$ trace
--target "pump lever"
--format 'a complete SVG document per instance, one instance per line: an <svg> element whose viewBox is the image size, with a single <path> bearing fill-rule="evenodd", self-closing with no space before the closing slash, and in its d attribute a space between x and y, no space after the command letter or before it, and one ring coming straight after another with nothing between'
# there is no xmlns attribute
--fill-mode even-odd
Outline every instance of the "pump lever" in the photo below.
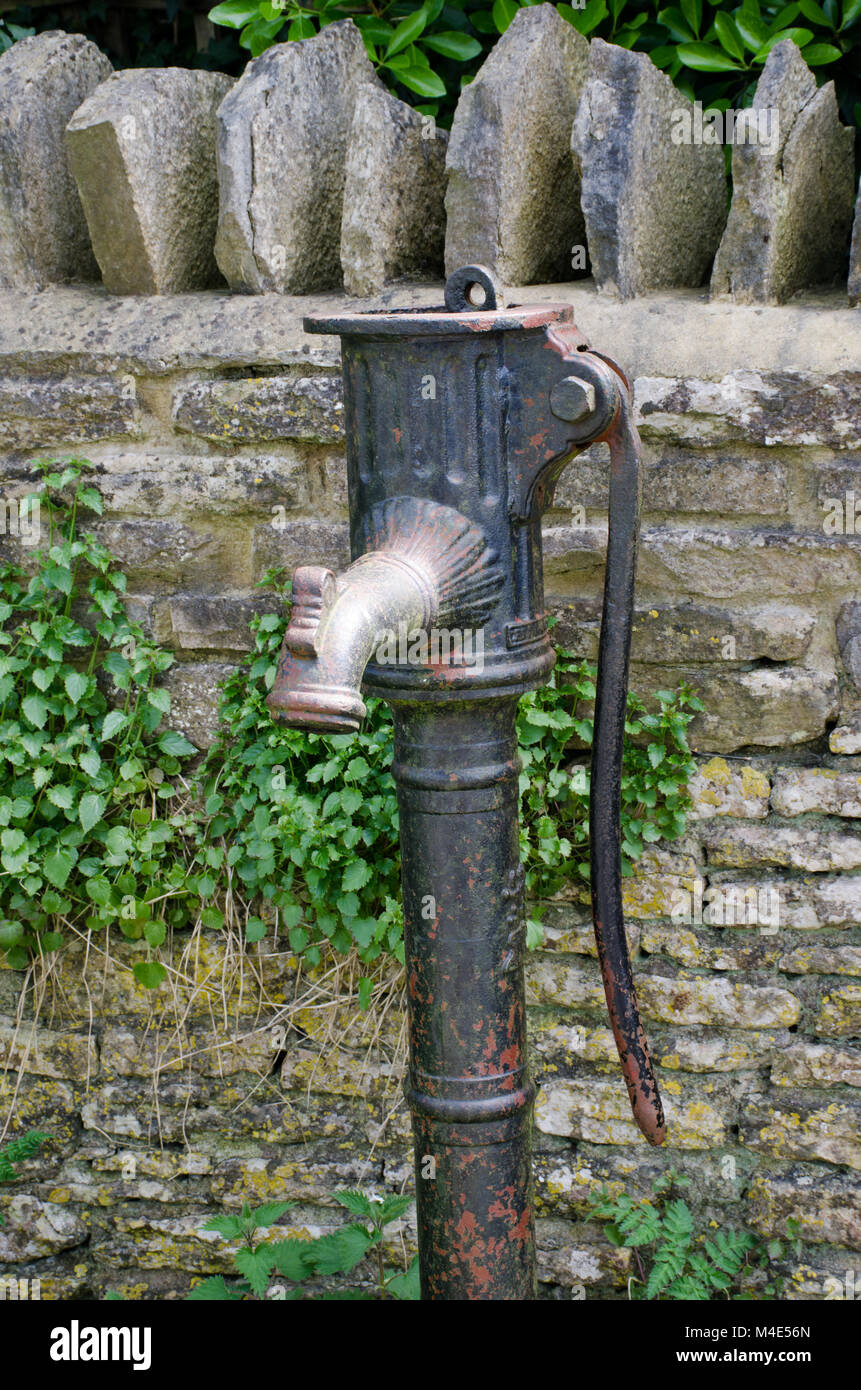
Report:
<svg viewBox="0 0 861 1390"><path fill-rule="evenodd" d="M626 381L617 367L608 361L622 379L619 409L605 437L610 449L609 526L603 606L599 645L590 793L590 849L593 922L609 1015L635 1120L650 1144L662 1145L666 1134L663 1108L637 1003L624 925L621 872L621 783L640 508L640 446Z"/></svg>

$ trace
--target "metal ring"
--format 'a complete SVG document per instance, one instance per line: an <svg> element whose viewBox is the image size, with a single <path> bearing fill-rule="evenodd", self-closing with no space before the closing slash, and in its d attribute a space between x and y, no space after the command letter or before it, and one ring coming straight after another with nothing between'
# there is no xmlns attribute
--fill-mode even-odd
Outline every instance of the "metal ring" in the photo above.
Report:
<svg viewBox="0 0 861 1390"><path fill-rule="evenodd" d="M501 286L489 269L480 265L470 265L454 271L447 279L445 289L445 307L449 312L492 311L498 309L502 296ZM485 301L479 305L473 303L469 297L469 291L475 286L479 286L485 290Z"/></svg>

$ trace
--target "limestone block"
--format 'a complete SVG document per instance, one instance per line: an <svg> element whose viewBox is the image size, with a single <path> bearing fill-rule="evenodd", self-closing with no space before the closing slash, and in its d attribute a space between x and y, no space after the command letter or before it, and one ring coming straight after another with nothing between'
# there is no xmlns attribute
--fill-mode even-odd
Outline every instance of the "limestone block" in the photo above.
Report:
<svg viewBox="0 0 861 1390"><path fill-rule="evenodd" d="M662 287L700 285L708 272L727 217L727 191L722 149L718 145L674 140L681 119L693 106L644 52L635 52L594 39L591 44L588 78L573 127L572 152L582 171L582 204L593 271L599 288L625 299Z"/></svg>
<svg viewBox="0 0 861 1390"><path fill-rule="evenodd" d="M340 251L345 290L354 295L373 295L388 283L406 276L442 279L445 231L445 163L449 134L380 87L366 84L358 90L347 150Z"/></svg>
<svg viewBox="0 0 861 1390"><path fill-rule="evenodd" d="M341 283L340 242L347 144L357 97L363 85L378 83L360 33L350 19L329 25L313 38L275 45L252 61L219 108L217 146L221 206L214 255L231 288L244 291L302 293L335 287Z"/></svg>
<svg viewBox="0 0 861 1390"><path fill-rule="evenodd" d="M64 147L64 129L77 108L114 70L108 58L83 35L51 31L18 41L0 57L0 288L42 289L48 283L98 278L84 214Z"/></svg>
<svg viewBox="0 0 861 1390"><path fill-rule="evenodd" d="M233 79L222 74L176 68L130 69L114 74L78 108L66 129L67 150L105 286L113 294L170 294L206 288L221 283L213 252L219 202L215 154L215 115L220 102L233 85Z"/></svg>
<svg viewBox="0 0 861 1390"><path fill-rule="evenodd" d="M552 4L522 7L473 80L461 94L453 123L447 158L445 267L448 275L461 266L478 263L488 266L505 284L522 285L568 279L571 275L573 247L586 244L585 226L580 208L580 181L570 153L570 132L587 73L589 42L559 16Z"/></svg>
<svg viewBox="0 0 861 1390"><path fill-rule="evenodd" d="M772 47L754 93L753 110L770 112L774 138L769 140L735 139L732 154L733 199L725 232L715 259L712 281L713 294L732 294L738 303L784 303L797 289L836 281L843 277L853 212L854 176L854 130L840 124L833 81L819 88L798 47L789 39Z"/></svg>

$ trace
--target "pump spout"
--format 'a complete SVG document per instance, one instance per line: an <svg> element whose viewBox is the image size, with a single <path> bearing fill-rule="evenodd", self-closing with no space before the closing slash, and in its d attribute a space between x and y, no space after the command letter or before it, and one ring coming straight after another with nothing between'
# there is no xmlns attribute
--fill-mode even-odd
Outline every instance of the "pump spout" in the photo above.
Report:
<svg viewBox="0 0 861 1390"><path fill-rule="evenodd" d="M392 497L371 510L364 533L368 548L339 578L326 567L306 566L297 569L293 578L291 618L285 635L275 683L265 703L276 719L291 726L336 732L357 732L367 710L361 696L362 677L370 659L389 635L429 630L434 624L453 621L459 613L481 620L503 582L494 553L487 547L484 532L455 509L414 497Z"/></svg>
<svg viewBox="0 0 861 1390"><path fill-rule="evenodd" d="M437 605L432 579L389 554L374 552L364 555L337 578L329 568L307 565L296 570L293 581L293 604L274 686L265 702L275 719L292 726L334 732L357 732L367 711L360 692L365 668L387 631L405 622L408 631L425 628L433 621Z"/></svg>

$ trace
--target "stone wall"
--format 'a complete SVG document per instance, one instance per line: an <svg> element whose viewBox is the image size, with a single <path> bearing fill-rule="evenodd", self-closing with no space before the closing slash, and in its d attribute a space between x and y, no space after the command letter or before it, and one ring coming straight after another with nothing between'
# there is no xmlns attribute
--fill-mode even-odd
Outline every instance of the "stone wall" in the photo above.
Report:
<svg viewBox="0 0 861 1390"><path fill-rule="evenodd" d="M85 36L52 31L22 40L0 56L0 286L15 289L93 278L97 266L106 287L117 295L181 293L223 284L242 292L312 293L343 285L351 294L368 295L406 277L422 279L478 262L509 286L591 275L603 291L626 299L657 289L710 285L712 294L744 302L783 303L809 287L842 285L852 304L859 302L861 235L856 207L855 130L841 124L833 81L820 85L794 42L783 39L768 54L748 110L714 112L690 101L646 54L581 36L552 3L522 7L458 99L450 134L384 89L352 20L331 23L312 38L274 45L249 63L239 80L198 70L132 69L114 73L107 58Z"/></svg>
<svg viewBox="0 0 861 1390"><path fill-rule="evenodd" d="M645 453L644 510L633 684L641 693L689 679L707 706L692 728L699 766L686 839L651 849L625 889L640 1000L670 1118L667 1154L650 1151L633 1126L608 1027L586 906L563 895L545 910L546 947L529 958L532 1057L539 1082L535 1168L543 1297L623 1296L631 1259L585 1220L585 1197L605 1180L639 1195L668 1163L693 1177L692 1199L702 1217L780 1235L789 1216L799 1220L803 1252L775 1262L791 1297L820 1298L861 1277L858 1193L861 1053L861 430L858 321L838 295L773 309L735 308L688 293L655 295L621 306L582 284L531 288L529 298L569 300L584 333L631 372ZM138 1298L182 1293L194 1276L228 1267L220 1241L199 1231L212 1210L281 1196L298 1202L280 1229L325 1231L342 1219L330 1193L342 1185L396 1188L412 1181L407 1126L391 1065L402 1020L394 1007L375 1041L372 1020L345 1016L328 1033L310 1002L295 1031L280 1037L273 1021L296 985L293 962L268 940L241 956L213 936L174 945L175 990L157 1009L128 973L122 944L84 966L80 949L61 957L35 1033L14 1022L21 975L0 970L0 1052L5 1052L4 1108L14 1103L16 1123L50 1130L51 1149L1 1194L0 1271L41 1278L43 1296L93 1297L112 1287ZM301 314L344 303L337 295L232 297L215 293L117 301L95 287L0 295L0 403L4 502L28 489L32 457L76 453L91 461L107 506L96 528L127 569L132 610L178 657L168 677L176 723L202 748L212 735L217 684L249 646L248 615L272 604L253 586L270 565L313 561L339 567L349 559L337 341L303 335ZM605 537L606 472L597 449L568 466L545 526L547 591L563 642L594 656ZM439 303L439 286L388 293L386 305Z"/></svg>

